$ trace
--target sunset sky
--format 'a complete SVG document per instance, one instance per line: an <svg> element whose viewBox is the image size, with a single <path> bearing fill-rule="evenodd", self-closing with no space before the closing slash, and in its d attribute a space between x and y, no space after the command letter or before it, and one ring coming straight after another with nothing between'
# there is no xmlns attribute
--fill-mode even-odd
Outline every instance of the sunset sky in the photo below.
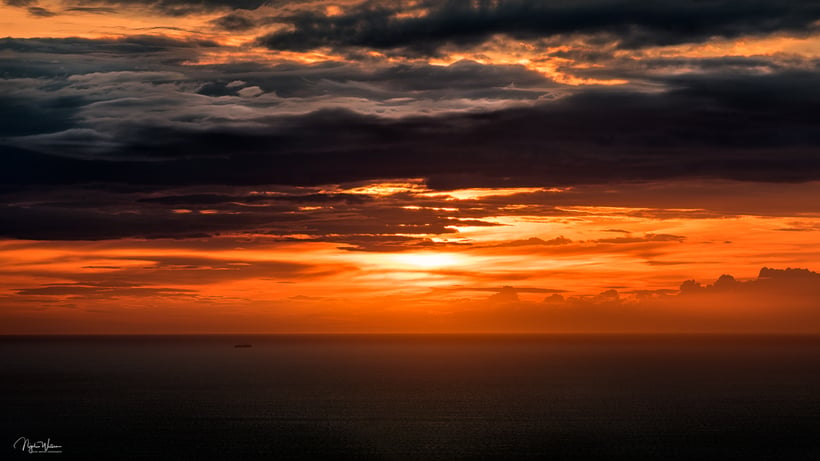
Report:
<svg viewBox="0 0 820 461"><path fill-rule="evenodd" d="M0 334L59 333L544 332L820 332L820 261L820 4L815 0L577 0L416 0L412 1L308 0L0 0L0 56Z"/></svg>

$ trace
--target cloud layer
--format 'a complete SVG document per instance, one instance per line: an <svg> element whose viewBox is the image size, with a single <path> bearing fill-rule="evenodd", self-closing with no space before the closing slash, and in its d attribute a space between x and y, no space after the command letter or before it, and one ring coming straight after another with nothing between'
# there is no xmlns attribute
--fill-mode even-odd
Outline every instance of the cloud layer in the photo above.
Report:
<svg viewBox="0 0 820 461"><path fill-rule="evenodd" d="M444 45L473 46L486 41L496 34L503 34L519 40L560 37L582 34L594 36L596 40L616 42L620 48L634 48L706 41L715 37L734 37L782 32L801 33L812 28L820 14L820 8L812 1L779 2L765 1L735 1L703 2L694 0L652 2L633 0L587 0L568 2L534 2L522 0L449 0L416 2L412 9L400 4L365 2L341 14L328 15L322 12L304 12L280 19L289 23L291 28L273 33L260 40L270 48L303 51L324 47L358 47L367 49L396 50L420 54L436 54Z"/></svg>
<svg viewBox="0 0 820 461"><path fill-rule="evenodd" d="M753 306L758 292L782 292L781 272L767 272L754 282L724 278L711 286L696 285L726 272L749 273L751 265L815 267L820 258L820 131L820 39L818 2L584 0L573 2L534 2L519 0L377 1L5 0L0 6L7 37L0 39L0 251L4 258L0 296L24 325L41 311L67 322L78 310L105 324L87 309L118 315L126 326L142 305L193 313L201 305L214 306L214 319L228 319L238 311L295 325L335 325L367 317L370 327L409 319L435 330L496 324L522 330L530 321L570 328L615 326L658 327L680 321L692 330L709 322L732 331L737 311L720 318L682 306L741 299ZM758 306L763 317L783 320L778 327L815 317L802 307L781 315ZM697 277L677 295L678 282ZM803 272L785 272L790 281Z"/></svg>

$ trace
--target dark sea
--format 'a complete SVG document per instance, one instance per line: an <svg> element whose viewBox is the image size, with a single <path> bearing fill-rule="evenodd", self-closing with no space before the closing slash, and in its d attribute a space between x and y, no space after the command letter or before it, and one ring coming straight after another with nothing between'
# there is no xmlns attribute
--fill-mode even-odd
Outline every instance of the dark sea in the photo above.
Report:
<svg viewBox="0 0 820 461"><path fill-rule="evenodd" d="M306 336L0 337L0 459L49 459L118 460L122 459L417 460L820 460L820 337L748 336ZM29 438L29 446L51 441L50 453L25 453L19 437Z"/></svg>

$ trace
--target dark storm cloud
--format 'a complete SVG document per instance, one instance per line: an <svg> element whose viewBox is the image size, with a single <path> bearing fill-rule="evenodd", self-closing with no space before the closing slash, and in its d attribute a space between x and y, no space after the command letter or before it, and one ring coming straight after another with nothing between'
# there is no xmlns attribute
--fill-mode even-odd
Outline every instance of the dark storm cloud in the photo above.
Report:
<svg viewBox="0 0 820 461"><path fill-rule="evenodd" d="M98 240L118 238L197 238L226 232L242 230L246 231L262 227L267 228L295 219L285 214L249 214L245 215L227 214L176 214L166 209L85 209L74 207L55 207L47 206L0 206L0 235L8 237L47 240Z"/></svg>
<svg viewBox="0 0 820 461"><path fill-rule="evenodd" d="M270 124L277 112L302 114L330 106L346 106L354 110L375 113L411 114L444 110L468 110L491 104L534 101L559 87L544 76L516 65L482 65L470 61L443 67L420 64L392 66L327 63L311 65L285 64L270 67L254 64L188 66L179 64L196 60L199 53L212 47L212 42L174 40L162 37L139 36L118 40L56 39L0 39L0 50L6 51L0 58L0 119L5 120L2 136L21 136L42 133L50 136L32 141L61 154L96 151L105 144L108 134L117 137L120 129L148 130L137 118L150 118L161 130L180 123L200 132L211 128L223 132L226 125L238 125L234 108L243 106L242 117L250 124ZM71 119L78 120L74 127L64 124ZM104 127L93 119L106 120ZM221 96L231 96L228 100L215 99Z"/></svg>
<svg viewBox="0 0 820 461"><path fill-rule="evenodd" d="M365 66L331 63L308 65L285 64L279 66L258 68L248 64L215 66L211 70L220 74L221 80L209 82L202 87L199 92L210 96L235 95L242 86L226 88L232 81L240 80L249 86L257 86L266 92L275 92L278 96L289 98L326 96L366 98L370 100L396 99L400 98L419 99L427 98L438 101L456 98L488 98L508 100L534 100L561 86L539 73L518 65L484 65L470 61L460 61L447 67L424 64L402 64L391 66Z"/></svg>
<svg viewBox="0 0 820 461"><path fill-rule="evenodd" d="M126 37L107 39L89 39L72 37L68 38L34 38L30 39L0 38L0 50L13 52L28 53L67 55L74 55L81 56L85 54L108 53L108 57L112 59L122 56L133 57L128 55L135 54L155 53L180 48L191 48L199 46L214 47L218 45L211 41L194 39L184 40L155 35L131 35Z"/></svg>
<svg viewBox="0 0 820 461"><path fill-rule="evenodd" d="M52 104L43 105L28 98L11 95L0 94L0 136L23 136L47 132L58 132L72 128L75 123L74 116L77 111L76 102L72 105L70 100L56 101ZM13 152L13 150L0 146L0 150L4 152Z"/></svg>
<svg viewBox="0 0 820 461"><path fill-rule="evenodd" d="M291 240L290 234L299 234L299 240L334 242L350 250L373 251L390 247L397 251L432 245L425 237L397 237L393 234L452 234L452 225L496 225L476 219L468 219L460 213L438 209L405 209L404 205L420 202L414 195L380 198L355 194L318 193L269 196L252 193L248 195L202 194L177 195L172 192L151 192L147 198L145 193L112 192L101 184L98 188L25 189L6 192L4 198L8 204L0 208L0 236L50 240L98 240L118 238L147 238L152 239L205 237L223 234L263 234L274 240ZM474 202L472 214L484 204ZM488 204L488 211L498 208Z"/></svg>
<svg viewBox="0 0 820 461"><path fill-rule="evenodd" d="M168 195L157 197L142 198L138 202L145 203L153 203L165 205L188 206L200 206L232 204L239 203L254 206L282 203L305 204L314 205L318 204L325 205L331 204L350 205L361 205L374 201L372 197L360 194L331 193L313 194L281 195L270 196L266 195L230 195L210 194Z"/></svg>
<svg viewBox="0 0 820 461"><path fill-rule="evenodd" d="M552 52L550 56L570 60L558 67L559 71L581 78L602 79L623 79L632 82L648 82L666 84L668 79L675 80L681 78L679 74L697 75L701 78L725 78L729 76L782 73L795 70L816 71L820 68L818 61L787 53L777 54L770 56L730 56L703 58L689 57L646 57L639 54L626 56L615 50L597 52L594 59L590 59L589 54L583 50L575 50ZM596 65L590 66L590 61Z"/></svg>
<svg viewBox="0 0 820 461"><path fill-rule="evenodd" d="M426 247L433 243L422 238L390 239L384 233L448 234L454 225L481 224L511 200L528 207L504 214L562 215L555 205L609 204L614 206L644 203L660 208L667 206L636 191L605 195L590 185L700 178L778 182L820 180L820 154L818 69L803 61L793 67L771 58L696 60L709 72L642 74L624 64L610 66L610 77L633 72L652 86L568 88L520 65L484 65L466 60L446 67L423 64L288 63L272 66L250 63L199 66L181 65L214 43L145 36L120 39L0 39L0 202L0 236L42 239L80 239L184 237L249 232L283 235L299 232L315 240L335 242L351 250L376 251ZM446 200L408 194L406 201L322 190L319 186L387 178L425 178L428 186L437 189L504 186L576 186L570 193L482 201L455 213L428 210L396 211L404 205L450 208ZM715 201L715 208L726 211L801 209L808 205L785 206L780 201L752 200L728 208ZM715 194L709 188L683 195L667 190L659 195L682 208L694 208L677 196L695 194L695 203ZM279 195L251 195L250 189L268 190L281 186L305 186ZM72 195L84 187L95 188L91 199ZM669 61L665 65L689 67L693 60ZM173 214L173 208L191 209L190 214ZM766 73L756 69L769 63Z"/></svg>
<svg viewBox="0 0 820 461"><path fill-rule="evenodd" d="M485 41L495 34L505 34L517 39L530 39L572 34L599 34L603 40L619 41L622 48L630 48L704 41L716 36L733 37L781 32L801 33L811 29L820 15L820 4L810 0L780 2L769 0L748 1L744 0L702 1L585 0L569 2L534 2L522 0L457 0L437 1L427 0L414 11L428 9L427 14L415 17L398 13L409 13L403 6L389 3L364 2L340 15L331 16L319 11L305 11L279 20L292 26L290 30L277 31L260 39L260 43L274 49L303 51L323 47L339 48L354 47L385 49L406 49L413 53L434 54L445 44L474 45Z"/></svg>
<svg viewBox="0 0 820 461"><path fill-rule="evenodd" d="M566 185L602 182L697 177L768 181L802 181L820 178L820 135L816 129L820 102L816 72L793 72L768 75L677 78L669 91L650 94L624 90L591 90L534 106L463 115L423 116L389 119L337 109L292 116L262 117L252 120L256 126L215 126L203 131L200 124L153 125L123 121L111 128L116 135L109 146L99 144L107 136L88 128L84 131L70 130L38 138L20 138L18 145L29 143L32 148L57 146L65 152L111 151L99 158L70 159L6 148L2 176L5 184L64 184L92 182L159 184L273 184L314 185L393 177L428 177L437 188L513 185ZM162 162L157 164L138 161L148 157Z"/></svg>
<svg viewBox="0 0 820 461"><path fill-rule="evenodd" d="M52 38L17 39L13 38L0 38L0 85L9 83L2 79L29 78L52 78L46 87L53 90L66 85L64 80L76 74L102 73L125 70L170 69L178 70L180 63L194 59L201 49L212 49L217 46L214 42L206 40L181 40L155 35L135 35L114 39ZM0 96L10 98L17 96L13 91L0 91Z"/></svg>
<svg viewBox="0 0 820 461"><path fill-rule="evenodd" d="M560 86L539 73L519 65L484 65L470 61L460 61L448 66L406 65L393 66L376 73L365 79L373 82L384 81L390 89L405 91L440 90L458 88L462 93L469 90L506 87L507 91L512 84L522 90L531 87L543 88Z"/></svg>

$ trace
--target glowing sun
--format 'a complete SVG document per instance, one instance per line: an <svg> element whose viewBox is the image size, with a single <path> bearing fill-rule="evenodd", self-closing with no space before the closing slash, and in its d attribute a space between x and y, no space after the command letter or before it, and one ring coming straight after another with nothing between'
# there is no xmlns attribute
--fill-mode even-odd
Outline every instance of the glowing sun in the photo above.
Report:
<svg viewBox="0 0 820 461"><path fill-rule="evenodd" d="M460 263L459 257L456 255L448 253L410 253L408 254L402 254L395 256L396 261L409 265L429 269L455 265Z"/></svg>

